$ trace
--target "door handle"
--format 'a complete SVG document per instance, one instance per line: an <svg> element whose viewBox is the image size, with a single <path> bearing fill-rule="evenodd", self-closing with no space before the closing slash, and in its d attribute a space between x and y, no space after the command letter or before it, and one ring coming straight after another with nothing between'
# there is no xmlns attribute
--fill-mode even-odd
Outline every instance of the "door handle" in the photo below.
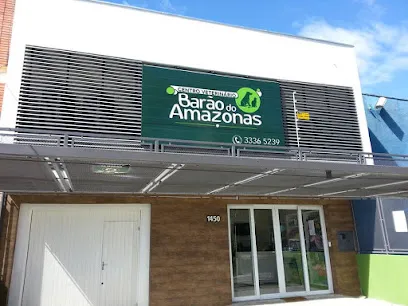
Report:
<svg viewBox="0 0 408 306"><path fill-rule="evenodd" d="M102 265L101 266L103 271L104 269L106 268L104 267L108 265L103 261L102 260Z"/></svg>

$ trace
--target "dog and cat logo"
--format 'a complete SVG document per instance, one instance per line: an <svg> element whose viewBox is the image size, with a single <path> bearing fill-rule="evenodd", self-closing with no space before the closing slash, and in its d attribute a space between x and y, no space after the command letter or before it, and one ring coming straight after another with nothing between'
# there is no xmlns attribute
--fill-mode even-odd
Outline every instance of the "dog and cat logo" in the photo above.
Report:
<svg viewBox="0 0 408 306"><path fill-rule="evenodd" d="M238 96L236 99L236 103L239 109L244 112L247 113L252 113L256 112L259 108L261 104L261 99L262 93L259 87L256 91L251 88L245 87L241 87L237 92Z"/></svg>

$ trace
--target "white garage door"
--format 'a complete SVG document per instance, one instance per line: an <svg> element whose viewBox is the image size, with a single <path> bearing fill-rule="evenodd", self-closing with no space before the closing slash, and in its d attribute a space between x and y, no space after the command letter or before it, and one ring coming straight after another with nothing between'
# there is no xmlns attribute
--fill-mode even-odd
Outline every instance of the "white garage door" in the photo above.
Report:
<svg viewBox="0 0 408 306"><path fill-rule="evenodd" d="M28 247L28 252L22 296L22 305L53 306L57 305L76 306L137 306L138 267L140 231L140 210L136 209L132 211L117 209L77 208L60 210L60 208L33 210Z"/></svg>

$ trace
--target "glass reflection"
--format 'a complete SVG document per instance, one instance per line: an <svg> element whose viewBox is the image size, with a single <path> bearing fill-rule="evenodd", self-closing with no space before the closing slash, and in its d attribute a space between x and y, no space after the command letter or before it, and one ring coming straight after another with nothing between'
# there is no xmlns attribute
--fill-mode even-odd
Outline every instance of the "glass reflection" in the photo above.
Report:
<svg viewBox="0 0 408 306"><path fill-rule="evenodd" d="M231 236L232 264L233 273L234 293L234 297L251 296L255 295L254 284L253 265L252 254L250 218L250 213L248 209L232 209L230 212Z"/></svg>
<svg viewBox="0 0 408 306"><path fill-rule="evenodd" d="M320 214L318 210L302 210L302 216L306 250L306 254L308 266L310 288L312 291L321 290L328 290L328 284L324 250L323 243L322 229L321 227Z"/></svg>
<svg viewBox="0 0 408 306"><path fill-rule="evenodd" d="M299 231L299 227L297 210L293 210L279 209L279 218L281 234L282 247L285 275L286 291L288 292L305 291L304 278L303 270L301 249Z"/></svg>
<svg viewBox="0 0 408 306"><path fill-rule="evenodd" d="M255 226L256 237L257 253L259 278L260 294L266 294L279 293L278 274L276 258L275 242L273 226L272 210L254 210Z"/></svg>

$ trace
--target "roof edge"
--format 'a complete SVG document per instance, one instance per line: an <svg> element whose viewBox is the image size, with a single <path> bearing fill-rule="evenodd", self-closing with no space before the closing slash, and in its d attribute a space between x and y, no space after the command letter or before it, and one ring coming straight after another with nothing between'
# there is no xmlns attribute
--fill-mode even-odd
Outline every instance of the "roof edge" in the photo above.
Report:
<svg viewBox="0 0 408 306"><path fill-rule="evenodd" d="M180 15L170 13L151 9L144 8L128 5L116 3L107 2L102 0L77 0L75 1L89 2L98 4L107 5L124 8L132 9L140 11L163 15L173 17L196 21L223 26L240 29L263 33L285 37L315 42L329 45L342 46L340 47L354 48L354 45L343 43L336 42L320 39L311 38L302 36L298 36L293 34L280 33L267 30L252 28L236 25L229 24L215 21Z"/></svg>

